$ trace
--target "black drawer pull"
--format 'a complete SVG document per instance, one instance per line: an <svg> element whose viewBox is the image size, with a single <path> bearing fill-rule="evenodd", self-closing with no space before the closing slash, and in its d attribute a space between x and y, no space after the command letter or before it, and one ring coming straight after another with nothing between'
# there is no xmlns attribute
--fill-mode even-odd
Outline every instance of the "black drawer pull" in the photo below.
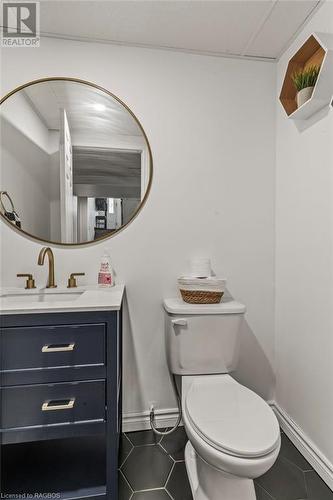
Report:
<svg viewBox="0 0 333 500"><path fill-rule="evenodd" d="M42 411L49 411L64 410L73 409L75 402L75 398L70 398L72 399L58 400L53 400L46 402L45 401L42 405Z"/></svg>
<svg viewBox="0 0 333 500"><path fill-rule="evenodd" d="M46 353L55 352L66 352L73 351L75 347L75 343L70 343L68 344L52 344L44 345L42 348L42 352Z"/></svg>

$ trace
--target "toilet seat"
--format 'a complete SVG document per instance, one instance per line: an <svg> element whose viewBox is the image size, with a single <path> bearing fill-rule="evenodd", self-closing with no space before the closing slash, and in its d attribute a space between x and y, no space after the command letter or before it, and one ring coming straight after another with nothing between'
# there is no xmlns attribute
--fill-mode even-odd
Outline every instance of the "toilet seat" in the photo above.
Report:
<svg viewBox="0 0 333 500"><path fill-rule="evenodd" d="M255 393L238 383L228 375L221 375L203 376L195 377L187 393L185 401L185 411L191 425L203 440L215 449L226 454L242 458L249 458L262 457L274 451L280 445L280 434L278 422L273 412L267 403Z"/></svg>

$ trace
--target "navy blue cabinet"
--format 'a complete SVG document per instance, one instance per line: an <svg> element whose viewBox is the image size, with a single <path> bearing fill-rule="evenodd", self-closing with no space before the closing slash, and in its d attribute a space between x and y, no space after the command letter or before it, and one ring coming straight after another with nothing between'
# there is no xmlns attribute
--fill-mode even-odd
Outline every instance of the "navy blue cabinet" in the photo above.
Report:
<svg viewBox="0 0 333 500"><path fill-rule="evenodd" d="M104 311L77 313L51 313L6 315L1 317L0 344L0 437L1 493L11 495L46 495L50 498L93 499L118 500L118 481L117 477L119 438L121 430L122 354L121 311Z"/></svg>

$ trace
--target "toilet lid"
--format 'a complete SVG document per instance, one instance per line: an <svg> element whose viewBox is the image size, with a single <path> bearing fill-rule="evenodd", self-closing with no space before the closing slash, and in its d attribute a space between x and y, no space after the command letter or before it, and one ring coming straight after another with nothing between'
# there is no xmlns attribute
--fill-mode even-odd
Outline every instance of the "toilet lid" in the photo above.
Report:
<svg viewBox="0 0 333 500"><path fill-rule="evenodd" d="M254 457L263 456L274 450L278 445L280 437L280 432L277 419L268 404L256 394L238 383L228 375L199 377L192 383L186 398L185 408L187 416L197 432L205 441L215 448L225 453L240 457Z"/></svg>

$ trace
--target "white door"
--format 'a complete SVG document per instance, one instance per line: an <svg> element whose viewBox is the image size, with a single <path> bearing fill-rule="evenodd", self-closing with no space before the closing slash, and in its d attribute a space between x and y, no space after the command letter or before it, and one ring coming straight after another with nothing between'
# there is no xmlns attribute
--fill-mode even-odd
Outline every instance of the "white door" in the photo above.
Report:
<svg viewBox="0 0 333 500"><path fill-rule="evenodd" d="M61 229L61 241L64 243L75 243L77 240L77 235L75 230L76 224L76 216L77 206L73 191L73 171L72 150L72 146L69 126L65 109L61 109L60 112L60 185Z"/></svg>

